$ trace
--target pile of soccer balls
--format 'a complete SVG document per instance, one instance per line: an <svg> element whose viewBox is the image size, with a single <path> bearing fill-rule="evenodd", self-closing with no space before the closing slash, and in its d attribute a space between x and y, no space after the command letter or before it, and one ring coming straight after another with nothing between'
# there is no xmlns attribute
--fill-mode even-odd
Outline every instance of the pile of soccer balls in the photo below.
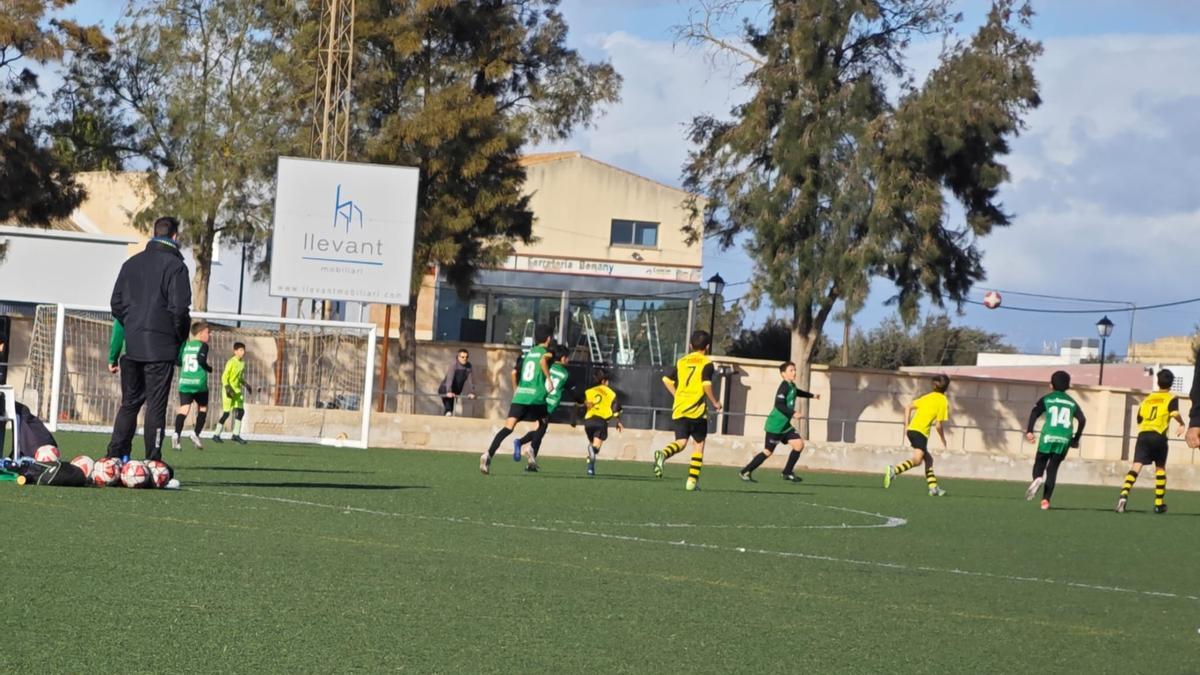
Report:
<svg viewBox="0 0 1200 675"><path fill-rule="evenodd" d="M118 486L137 489L142 488L167 488L172 478L171 471L167 465L160 461L130 461L122 463L120 459L107 457L95 460L85 455L80 455L71 460L71 464L83 471L88 483L97 487ZM60 462L58 449L53 446L43 446L36 451L34 459L38 462Z"/></svg>

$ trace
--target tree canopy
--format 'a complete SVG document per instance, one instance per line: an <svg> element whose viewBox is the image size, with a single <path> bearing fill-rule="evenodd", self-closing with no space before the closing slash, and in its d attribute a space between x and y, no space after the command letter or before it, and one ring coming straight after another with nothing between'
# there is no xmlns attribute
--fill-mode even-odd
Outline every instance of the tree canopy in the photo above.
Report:
<svg viewBox="0 0 1200 675"><path fill-rule="evenodd" d="M31 102L40 92L37 68L58 62L74 50L103 50L108 43L98 29L59 19L49 19L48 15L70 4L74 0L8 0L0 14L0 222L14 222L19 225L48 226L54 219L68 216L84 199L84 191L73 179L70 165L56 154L44 127L33 118Z"/></svg>
<svg viewBox="0 0 1200 675"><path fill-rule="evenodd" d="M743 241L756 266L751 296L788 310L792 358L800 367L802 385L825 323L840 301L852 315L862 306L873 278L889 279L897 290L893 299L905 321L915 319L922 299L938 307L962 302L973 283L985 277L977 240L1011 221L996 196L1009 174L1001 162L1026 113L1040 103L1032 65L1041 45L1021 35L1033 15L1028 5L1011 0L995 0L985 24L965 41L951 38L958 17L949 11L950 0L777 0L764 9L765 27L747 21L742 37L752 68L744 83L752 90L750 100L734 108L730 120L701 115L690 126L695 147L684 169L686 188L694 194L692 237L713 236L726 248ZM903 58L912 39L946 37L937 65L920 85ZM721 48L699 29L688 34ZM955 218L949 199L961 206L962 219ZM723 2L723 9L747 3Z"/></svg>

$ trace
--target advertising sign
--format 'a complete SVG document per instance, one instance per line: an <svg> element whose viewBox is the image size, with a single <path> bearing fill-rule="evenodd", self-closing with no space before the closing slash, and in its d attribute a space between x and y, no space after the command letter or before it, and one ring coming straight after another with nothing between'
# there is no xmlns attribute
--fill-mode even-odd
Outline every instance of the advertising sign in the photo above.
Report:
<svg viewBox="0 0 1200 675"><path fill-rule="evenodd" d="M280 297L295 297L405 305L409 302L419 172L416 168L279 157L270 279L270 295Z"/></svg>

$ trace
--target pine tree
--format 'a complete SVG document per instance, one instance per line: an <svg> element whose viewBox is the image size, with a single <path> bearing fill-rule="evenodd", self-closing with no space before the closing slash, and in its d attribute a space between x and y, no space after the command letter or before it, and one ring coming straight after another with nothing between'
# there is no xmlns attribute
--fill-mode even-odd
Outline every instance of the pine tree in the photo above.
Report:
<svg viewBox="0 0 1200 675"><path fill-rule="evenodd" d="M72 0L8 0L0 13L0 222L47 227L54 219L67 216L80 204L85 195L84 190L71 177L71 167L56 154L43 127L35 121L31 103L40 90L34 64L45 66L59 62L72 51L86 47L103 48L105 42L98 29L60 19L48 20L47 14L72 4Z"/></svg>
<svg viewBox="0 0 1200 675"><path fill-rule="evenodd" d="M799 386L807 387L812 356L836 302L844 303L852 314L861 307L873 278L889 279L896 287L894 300L906 322L915 319L922 297L936 306L962 302L973 283L985 277L976 240L1011 221L997 200L997 191L1009 176L1000 159L1022 126L1022 116L1040 103L1032 66L1041 46L1019 34L1033 15L1028 6L1012 0L995 0L985 24L967 41L948 41L932 74L918 87L902 57L912 38L949 34L958 18L949 12L949 0L776 0L770 4L769 25L762 30L748 23L744 33L752 70L746 79L753 97L733 110L731 121L699 116L691 125L691 139L697 146L685 168L685 187L695 194L693 237L713 236L727 247L743 240L757 265L750 299L761 297L790 313L791 356L800 368ZM963 206L965 224L955 225L945 201L950 194ZM901 82L899 99L888 98L888 84ZM711 42L702 27L688 34Z"/></svg>
<svg viewBox="0 0 1200 675"><path fill-rule="evenodd" d="M568 137L573 129L591 122L601 104L617 100L620 78L609 65L588 63L566 45L567 26L554 0L359 0L357 4L354 101L356 111L355 160L420 167L411 299L401 314L400 361L414 363L416 305L423 275L438 266L449 281L465 291L479 267L497 262L511 252L513 240L531 241L532 219L522 188L526 173L518 161L527 142ZM409 369L402 374L402 389L411 385Z"/></svg>

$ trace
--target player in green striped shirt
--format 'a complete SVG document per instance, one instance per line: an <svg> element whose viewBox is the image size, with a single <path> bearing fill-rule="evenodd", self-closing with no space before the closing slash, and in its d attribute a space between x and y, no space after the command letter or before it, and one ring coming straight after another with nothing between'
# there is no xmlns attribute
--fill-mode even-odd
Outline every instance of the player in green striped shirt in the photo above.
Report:
<svg viewBox="0 0 1200 675"><path fill-rule="evenodd" d="M185 421L194 402L197 412L194 428L189 434L189 438L196 449L202 449L200 437L206 421L209 398L208 385L208 374L213 370L208 360L210 329L205 321L197 321L190 327L191 338L182 346L179 357L180 370L178 384L180 402L175 419L175 432L173 438L173 449L181 450L181 437Z"/></svg>
<svg viewBox="0 0 1200 675"><path fill-rule="evenodd" d="M536 460L544 437L548 428L549 416L555 412L561 403L563 397L567 390L574 390L569 378L568 366L570 350L562 345L556 345L552 351L552 363L549 370L549 378L553 385L553 391L547 394L546 399L547 424L540 424L535 430L527 432L524 436L514 442L514 459L519 460L521 453L520 448L524 445L530 445L529 460L525 471L534 472L538 470Z"/></svg>
<svg viewBox="0 0 1200 675"><path fill-rule="evenodd" d="M797 373L795 364L789 361L780 365L779 369L782 380L776 394L774 405L766 420L764 427L766 434L764 449L755 456L739 473L743 481L753 482L752 472L771 456L779 443L787 443L791 450L782 475L785 480L793 482L800 482L801 478L794 474L794 468L805 445L804 440L792 426L792 421L796 414L795 406L797 398L820 398L820 396L798 388L794 383Z"/></svg>
<svg viewBox="0 0 1200 675"><path fill-rule="evenodd" d="M1050 500L1054 491L1059 466L1065 458L1069 448L1077 448L1087 420L1077 402L1067 392L1071 382L1069 373L1060 370L1053 373L1050 380L1053 391L1040 399L1032 410L1027 425L1026 440L1031 443L1035 441L1034 428L1038 418L1043 416L1043 424L1038 439L1038 449L1033 468L1033 479L1026 491L1026 500L1032 500L1041 486L1043 491L1040 508L1047 511L1050 507ZM1077 419L1078 426L1073 425Z"/></svg>
<svg viewBox="0 0 1200 675"><path fill-rule="evenodd" d="M501 444L513 431L517 423L524 421L536 421L540 427L547 423L546 396L553 391L553 381L550 377L550 362L553 356L549 349L553 339L553 332L548 325L539 325L535 329L535 345L523 354L512 374L514 393L508 416L503 427L498 430L487 451L481 454L479 468L484 475L490 474L490 462ZM514 459L519 460L520 454L518 446Z"/></svg>

